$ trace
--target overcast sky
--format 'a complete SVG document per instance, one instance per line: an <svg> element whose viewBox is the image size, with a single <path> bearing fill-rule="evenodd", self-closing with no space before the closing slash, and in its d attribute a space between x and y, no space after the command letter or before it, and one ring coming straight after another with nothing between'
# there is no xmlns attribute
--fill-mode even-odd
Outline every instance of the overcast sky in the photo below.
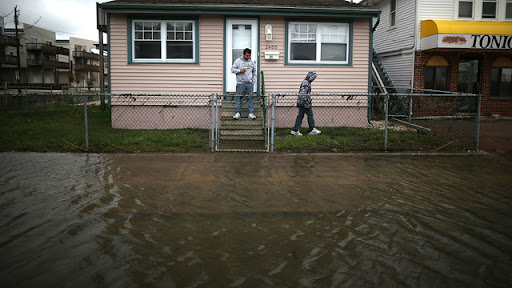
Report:
<svg viewBox="0 0 512 288"><path fill-rule="evenodd" d="M98 32L96 28L96 2L103 3L109 0L1 0L0 11L0 16L6 16L4 20L6 25L4 26L14 28L14 7L17 6L19 11L19 23L34 24L39 27L56 32L57 39L67 39L70 37L75 37L98 41ZM355 0L354 2L359 2L362 0Z"/></svg>
<svg viewBox="0 0 512 288"><path fill-rule="evenodd" d="M67 39L70 37L75 37L98 41L98 32L96 28L96 2L102 3L108 0L1 0L0 11L0 16L6 16L4 20L5 26L14 28L14 7L17 6L19 11L19 23L34 24L39 27L56 32L57 39Z"/></svg>

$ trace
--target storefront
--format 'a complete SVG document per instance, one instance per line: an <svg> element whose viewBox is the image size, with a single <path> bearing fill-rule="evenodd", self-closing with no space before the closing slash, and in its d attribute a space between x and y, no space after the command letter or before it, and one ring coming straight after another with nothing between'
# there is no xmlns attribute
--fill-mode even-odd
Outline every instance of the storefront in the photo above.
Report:
<svg viewBox="0 0 512 288"><path fill-rule="evenodd" d="M456 91L464 93L482 93L481 116L488 116L495 114L507 117L512 117L512 22L427 20L421 22L421 49L416 51L414 67L414 88L450 91Z"/></svg>

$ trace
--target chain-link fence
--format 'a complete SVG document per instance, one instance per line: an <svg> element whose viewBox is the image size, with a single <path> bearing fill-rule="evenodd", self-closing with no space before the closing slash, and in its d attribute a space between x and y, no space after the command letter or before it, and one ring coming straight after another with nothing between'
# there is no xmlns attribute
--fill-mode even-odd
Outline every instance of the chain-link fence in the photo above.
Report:
<svg viewBox="0 0 512 288"><path fill-rule="evenodd" d="M1 94L2 108L0 116L1 141L0 146L1 151L77 151L100 152L133 152L210 151L211 109L211 95L159 95L79 94L75 93L61 94L42 93L40 94ZM103 95L107 102L106 109L102 109L100 100Z"/></svg>
<svg viewBox="0 0 512 288"><path fill-rule="evenodd" d="M480 95L455 93L429 94L422 90L422 93L411 93L379 95L373 95L372 116L372 124L385 131L385 150L390 151L460 152L467 151L477 151L479 142L479 130L480 118L479 114L480 100Z"/></svg>
<svg viewBox="0 0 512 288"><path fill-rule="evenodd" d="M27 94L0 94L0 151L39 151L43 152L62 151L68 151L87 152L87 145L85 120L86 114L84 108L84 98L89 102L99 101L100 96L92 96L88 99L76 94L40 94L31 93Z"/></svg>
<svg viewBox="0 0 512 288"><path fill-rule="evenodd" d="M268 141L269 137L269 133L268 124L270 120L268 110L268 98L264 96L247 96L225 95L217 95L213 104L215 108L213 109L215 122L214 133L215 151L268 151L269 147Z"/></svg>
<svg viewBox="0 0 512 288"><path fill-rule="evenodd" d="M271 105L273 109L274 120L271 126L275 128L270 146L280 151L356 151L383 150L384 133L368 129L368 94L311 94L312 105L309 109L305 109L301 112L297 105L298 94L274 94L272 98ZM379 147L368 142L376 141L380 143ZM312 128L316 128L316 132L312 132ZM307 114L312 112L312 116Z"/></svg>
<svg viewBox="0 0 512 288"><path fill-rule="evenodd" d="M480 96L476 95L460 94L439 95L435 94L312 94L313 125L319 132L310 133L307 113L298 121L297 94L271 94L252 97L252 110L254 117L249 115L248 99L244 99L240 109L240 117L236 117L237 95L197 95L81 94L75 93L59 94L44 93L40 94L2 94L0 121L0 151L79 151L100 152L239 151L321 152L396 151L450 152L473 151L478 149L479 111ZM100 98L105 98L108 104L104 110L100 104Z"/></svg>

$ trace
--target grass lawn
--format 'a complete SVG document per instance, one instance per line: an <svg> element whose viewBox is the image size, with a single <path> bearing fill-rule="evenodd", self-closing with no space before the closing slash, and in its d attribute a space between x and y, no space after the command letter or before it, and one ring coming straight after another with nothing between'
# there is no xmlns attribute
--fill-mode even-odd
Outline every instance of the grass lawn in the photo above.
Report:
<svg viewBox="0 0 512 288"><path fill-rule="evenodd" d="M307 135L305 129L301 132L305 135L301 137L290 135L290 128L282 129L276 129L276 135L275 146L277 151L302 152L312 151L325 152L355 152L384 151L384 140L385 136L383 130L373 129L342 127L318 127L323 132L318 135ZM419 133L415 131L396 131L388 130L388 144L387 151L410 151L439 152L461 152L469 150L455 141L451 141L443 137Z"/></svg>
<svg viewBox="0 0 512 288"><path fill-rule="evenodd" d="M55 106L25 110L0 111L0 151L74 152L86 152L84 118L83 105L68 106ZM99 106L88 106L89 152L209 152L209 129L203 129L141 130L112 129L111 124L110 110L102 111ZM319 127L323 134L313 136L305 135L301 137L290 135L290 128L276 128L275 151L282 152L351 152L384 151L384 130L341 127ZM461 152L469 150L455 140L414 131L389 131L388 138L388 151L418 151Z"/></svg>
<svg viewBox="0 0 512 288"><path fill-rule="evenodd" d="M0 151L34 151L81 152L86 151L84 119L84 111L83 106L54 106L27 110L7 111L0 112ZM111 125L110 110L102 111L99 106L88 106L89 152L169 152L208 151L209 143L209 131L205 129L146 130L135 130L113 129Z"/></svg>

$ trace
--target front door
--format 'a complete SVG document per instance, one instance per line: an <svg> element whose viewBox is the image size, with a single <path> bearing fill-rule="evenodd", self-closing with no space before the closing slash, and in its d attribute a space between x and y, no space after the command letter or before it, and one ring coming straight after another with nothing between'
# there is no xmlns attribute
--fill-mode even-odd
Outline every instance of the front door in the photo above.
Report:
<svg viewBox="0 0 512 288"><path fill-rule="evenodd" d="M251 48L251 58L257 65L258 59L258 21L254 19L227 19L226 24L226 32L225 63L225 92L236 92L236 75L231 72L231 68L235 60L241 57L245 48ZM254 92L257 92L258 83L255 83L254 88Z"/></svg>
<svg viewBox="0 0 512 288"><path fill-rule="evenodd" d="M460 59L459 62L458 90L458 92L463 93L476 94L480 93L480 61L476 59ZM477 108L477 104L474 97L459 97L457 101L457 112L475 112Z"/></svg>

